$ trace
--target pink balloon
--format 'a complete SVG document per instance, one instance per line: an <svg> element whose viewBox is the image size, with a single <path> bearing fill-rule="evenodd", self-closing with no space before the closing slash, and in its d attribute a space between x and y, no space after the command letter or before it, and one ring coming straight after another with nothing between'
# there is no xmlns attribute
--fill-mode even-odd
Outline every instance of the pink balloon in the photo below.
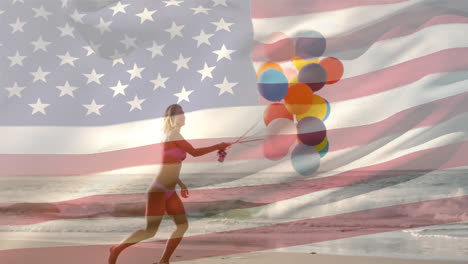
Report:
<svg viewBox="0 0 468 264"><path fill-rule="evenodd" d="M276 161L281 159L285 157L289 152L290 147L295 143L297 135L297 130L296 126L292 120L285 118L279 118L270 122L267 128L265 141L263 146L263 150L265 158Z"/></svg>

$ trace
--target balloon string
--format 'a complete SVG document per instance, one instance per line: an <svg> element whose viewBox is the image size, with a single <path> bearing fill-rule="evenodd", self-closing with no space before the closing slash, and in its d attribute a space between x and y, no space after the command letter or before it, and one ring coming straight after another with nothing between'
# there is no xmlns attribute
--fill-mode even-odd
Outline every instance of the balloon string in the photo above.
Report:
<svg viewBox="0 0 468 264"><path fill-rule="evenodd" d="M254 139L250 140L246 140L237 142L238 143L244 143L258 141L263 141L266 139Z"/></svg>
<svg viewBox="0 0 468 264"><path fill-rule="evenodd" d="M252 126L242 135L235 141L232 143L230 144L232 145L240 142L242 138L243 139L254 127L256 127L261 120L262 118L260 117L258 121Z"/></svg>

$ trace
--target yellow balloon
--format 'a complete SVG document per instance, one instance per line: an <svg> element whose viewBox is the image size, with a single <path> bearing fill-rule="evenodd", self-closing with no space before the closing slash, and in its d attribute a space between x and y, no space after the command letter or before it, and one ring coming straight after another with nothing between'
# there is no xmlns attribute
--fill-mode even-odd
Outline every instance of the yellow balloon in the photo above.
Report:
<svg viewBox="0 0 468 264"><path fill-rule="evenodd" d="M292 78L289 82L289 86L293 85L294 84L298 83L298 77L296 76Z"/></svg>
<svg viewBox="0 0 468 264"><path fill-rule="evenodd" d="M315 117L321 120L324 120L328 110L328 106L323 98L315 94L314 93L313 103L311 107L307 112L302 114L296 115L296 120L299 121L304 118L310 116Z"/></svg>
<svg viewBox="0 0 468 264"><path fill-rule="evenodd" d="M299 71L305 66L312 63L318 63L319 61L319 59L318 58L314 60L304 60L298 57L294 56L293 61L292 61L297 70Z"/></svg>
<svg viewBox="0 0 468 264"><path fill-rule="evenodd" d="M328 142L328 140L326 136L325 138L320 144L313 146L318 150L316 151L320 151L325 148Z"/></svg>

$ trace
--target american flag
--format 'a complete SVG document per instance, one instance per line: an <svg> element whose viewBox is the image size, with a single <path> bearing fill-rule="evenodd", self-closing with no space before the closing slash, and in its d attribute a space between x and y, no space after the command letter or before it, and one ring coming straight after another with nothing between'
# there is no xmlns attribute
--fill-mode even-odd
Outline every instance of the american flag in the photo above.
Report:
<svg viewBox="0 0 468 264"><path fill-rule="evenodd" d="M0 168L0 229L1 235L0 262L5 263L24 263L34 260L46 263L101 263L106 260L108 244L118 243L123 236L144 224L145 191L158 169L162 121L161 117L168 104L180 103L187 113L187 122L181 133L197 147L237 139L262 116L267 103L257 94L256 71L266 60L262 53L272 33L281 32L291 37L304 30L318 30L328 41L324 57L335 57L343 62L345 73L340 81L325 87L317 93L331 103L331 115L325 122L330 148L327 155L321 159L319 171L310 177L299 176L292 167L290 156L278 161L264 159L261 146L255 143L234 147L223 164L218 163L214 154L196 158L187 157L180 176L190 187L191 197L184 201L189 218L190 228L176 253L182 260L289 247L411 228L467 221L468 183L462 176L466 170L467 106L467 41L465 37L468 6L462 1L388 0L384 1L222 0L115 1L111 0L10 0L0 3L1 36L0 125L2 132ZM157 238L128 250L120 261L153 260L172 226L161 227ZM262 136L266 128L260 124L250 135ZM56 233L70 238L51 238ZM291 61L280 65L292 68Z"/></svg>

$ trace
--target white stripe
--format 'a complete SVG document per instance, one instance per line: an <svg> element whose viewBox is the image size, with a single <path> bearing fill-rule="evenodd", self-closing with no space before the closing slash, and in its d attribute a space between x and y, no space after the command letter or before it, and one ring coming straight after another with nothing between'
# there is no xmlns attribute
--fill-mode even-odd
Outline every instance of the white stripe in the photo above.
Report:
<svg viewBox="0 0 468 264"><path fill-rule="evenodd" d="M147 166L77 177L0 177L1 187L8 190L0 192L0 201L7 203L30 202L52 202L65 201L95 195L110 194L143 193L156 175L158 169L154 166ZM468 117L468 112L430 127L424 127L384 137L368 144L328 153L322 160L317 177L331 176L346 171L383 163L414 152L443 146L468 140L468 123L464 122ZM291 146L289 154L280 161L271 161L266 159L246 161L218 163L206 163L184 164L181 174L181 179L189 186L204 188L223 188L282 183L301 180L305 177L297 174L291 164L290 155L295 146ZM53 190L48 186L55 186ZM415 171L422 168L414 168ZM438 161L427 161L432 163Z"/></svg>
<svg viewBox="0 0 468 264"><path fill-rule="evenodd" d="M466 171L467 167L461 167L456 169L431 172L410 181L403 181L399 184L390 184L373 190L364 184L359 186L338 188L321 191L255 208L228 210L214 217L196 218L189 217L190 227L186 236L236 230L252 227L258 227L286 222L353 212L390 206L465 195L468 191L465 178L460 171ZM132 227L136 230L143 227L145 223L144 217L134 218L117 218L52 221L38 224L21 226L0 226L0 230L3 234L0 241L1 249L38 247L37 240L41 240L42 232L47 231L49 235L44 235L44 240L49 240L68 245L72 243L79 243L93 245L98 244L119 242L126 234L121 233L117 236L112 233L108 234L99 232L104 230L115 229L115 232L122 232L122 228ZM174 227L172 221L163 221L157 237L151 240L166 239ZM20 234L30 238L19 246L7 241L19 237L11 232L37 232ZM369 228L369 222L356 219L349 219L355 226L362 223L361 228ZM415 211L404 212L398 211L403 215L419 214ZM453 221L462 221L465 216L461 215L454 217ZM402 222L400 226L393 226L397 228L407 229L406 223ZM61 232L60 236L50 237L52 232ZM387 215L375 215L375 219L382 219ZM73 233L72 230L83 230L79 233ZM70 232L66 237L63 232ZM333 228L347 228L345 227L337 226ZM421 208L422 212L428 208ZM446 181L449 176L451 181ZM319 226L316 231L321 231ZM82 236L85 231L87 236ZM405 195L394 195L397 193ZM461 213L464 208L460 208ZM448 206L457 206L453 204ZM422 190L418 192L414 190Z"/></svg>

